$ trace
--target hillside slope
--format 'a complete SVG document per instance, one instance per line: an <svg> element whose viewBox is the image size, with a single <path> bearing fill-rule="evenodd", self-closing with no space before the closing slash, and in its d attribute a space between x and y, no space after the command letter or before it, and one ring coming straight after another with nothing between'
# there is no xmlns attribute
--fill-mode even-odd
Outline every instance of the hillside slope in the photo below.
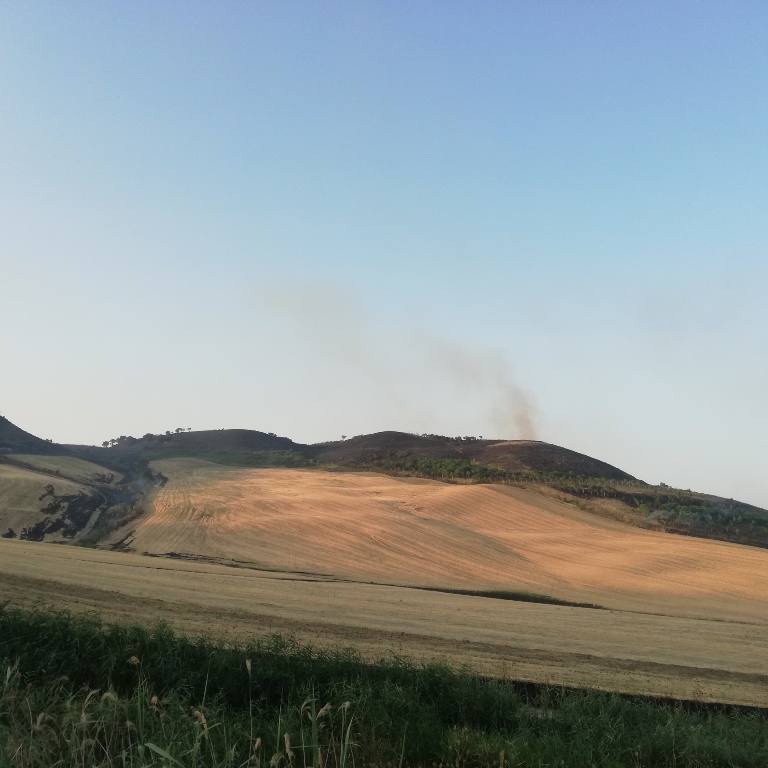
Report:
<svg viewBox="0 0 768 768"><path fill-rule="evenodd" d="M399 432L381 432L355 437L344 441L306 446L307 453L320 463L370 464L389 459L412 457L430 459L446 459L488 464L508 472L523 472L558 473L615 480L634 480L632 476L606 463L568 449L538 441L516 440L486 440L470 438L450 438L436 435L422 436Z"/></svg>
<svg viewBox="0 0 768 768"><path fill-rule="evenodd" d="M216 453L242 453L272 451L301 451L306 447L295 443L288 438L258 431L241 429L230 429L226 430L210 430L146 436L140 440L138 445L144 450L161 452Z"/></svg>
<svg viewBox="0 0 768 768"><path fill-rule="evenodd" d="M98 447L63 445L41 440L19 428L0 416L0 534L3 538L62 543L85 542L88 535L96 541L114 526L139 514L141 510L140 503L147 489L163 479L153 476L142 456L130 456Z"/></svg>
<svg viewBox="0 0 768 768"><path fill-rule="evenodd" d="M363 466L408 458L435 460L455 460L465 462L488 464L507 472L527 472L548 473L613 480L635 480L631 475L609 464L559 446L536 441L483 440L387 431L354 437L347 440L308 445L294 442L289 438L252 430L228 429L160 434L148 434L141 438L120 437L116 446L106 451L112 456L145 455L152 459L179 456L209 458L228 463L248 463L249 457L254 465L264 461L267 453L282 454L284 460L292 456L294 463Z"/></svg>
<svg viewBox="0 0 768 768"><path fill-rule="evenodd" d="M69 455L8 454L7 458L16 465L43 474L49 474L53 477L64 477L76 482L112 484L122 481L122 475L108 470L103 466Z"/></svg>
<svg viewBox="0 0 768 768"><path fill-rule="evenodd" d="M10 453L52 454L61 452L58 446L24 431L10 422L7 418L0 416L0 455Z"/></svg>
<svg viewBox="0 0 768 768"><path fill-rule="evenodd" d="M36 541L63 541L71 538L86 525L92 513L102 501L92 497L84 485L67 479L55 478L12 465L0 464L0 534L5 538L19 538Z"/></svg>
<svg viewBox="0 0 768 768"><path fill-rule="evenodd" d="M125 475L127 487L147 474L147 461L176 458L198 458L230 466L253 467L310 467L380 472L394 476L431 478L460 483L499 483L507 485L525 485L551 497L566 500L585 511L635 526L768 548L768 511L739 502L661 485L652 486L607 463L562 447L537 441L512 441L416 434L388 431L333 442L305 445L271 433L238 429L191 432L180 430L163 434L147 434L141 438L125 436L112 440L110 447L58 445L37 439L5 420L0 421L0 463L12 454L69 456L103 466L105 475ZM143 493L144 481L133 487L134 498Z"/></svg>
<svg viewBox="0 0 768 768"><path fill-rule="evenodd" d="M271 570L298 571L353 580L438 587L522 590L578 600L650 611L663 599L729 601L740 610L763 611L768 595L768 551L636 529L601 518L524 488L488 485L453 485L423 479L393 478L379 474L280 469L259 470L228 468L197 460L177 459L157 462L156 466L170 481L153 496L150 513L127 531L116 532L112 541L138 552L240 562Z"/></svg>

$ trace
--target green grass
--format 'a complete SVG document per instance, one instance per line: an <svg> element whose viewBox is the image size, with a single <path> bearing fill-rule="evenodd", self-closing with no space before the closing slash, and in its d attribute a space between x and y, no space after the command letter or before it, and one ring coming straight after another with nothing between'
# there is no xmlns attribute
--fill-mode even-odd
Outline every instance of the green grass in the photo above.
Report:
<svg viewBox="0 0 768 768"><path fill-rule="evenodd" d="M7 605L0 613L0 766L263 766L539 766L765 766L768 762L768 728L763 714L722 708L696 710L602 693L536 688L480 678L436 665L417 665L395 657L368 664L350 650L321 650L276 637L236 645L195 640L174 633L166 627L105 626L95 617L75 618L64 613L18 610Z"/></svg>

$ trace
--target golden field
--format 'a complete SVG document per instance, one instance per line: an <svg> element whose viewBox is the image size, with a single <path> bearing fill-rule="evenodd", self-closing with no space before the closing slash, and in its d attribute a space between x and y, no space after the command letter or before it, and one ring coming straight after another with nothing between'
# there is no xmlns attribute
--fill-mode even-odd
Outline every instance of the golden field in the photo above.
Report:
<svg viewBox="0 0 768 768"><path fill-rule="evenodd" d="M768 550L638 529L582 511L571 505L529 489L497 485L458 485L413 478L395 478L380 474L281 469L238 469L192 459L174 459L153 463L170 481L151 498L151 512L135 524L127 543L133 551L164 555L172 553L222 562L234 561L272 570L310 573L355 581L448 588L521 590L620 609L705 618L763 620L768 602ZM123 539L126 531L120 530L111 541Z"/></svg>
<svg viewBox="0 0 768 768"><path fill-rule="evenodd" d="M635 529L588 513L529 488L451 484L373 474L308 470L231 468L190 458L154 462L169 481L148 500L148 514L113 534L112 542L124 541L133 553L0 540L0 598L28 605L37 602L103 613L106 619L127 622L165 620L190 633L234 637L275 632L294 634L303 641L352 645L370 657L394 652L422 659L440 659L494 676L665 696L768 706L768 550ZM604 606L606 610L528 603L422 589L518 590Z"/></svg>
<svg viewBox="0 0 768 768"><path fill-rule="evenodd" d="M121 474L80 458L63 455L8 454L10 458L28 465L32 468L46 472L57 472L75 480L86 481L98 481L105 477L112 476L112 482L119 482L122 478Z"/></svg>
<svg viewBox="0 0 768 768"><path fill-rule="evenodd" d="M764 621L700 619L622 611L544 605L426 591L413 588L378 586L131 554L24 542L0 540L0 597L21 605L49 604L77 611L98 610L106 620L130 623L163 620L190 634L234 638L276 632L292 634L304 642L352 646L374 658L392 652L419 659L438 659L492 676L672 697L768 706L768 627Z"/></svg>
<svg viewBox="0 0 768 768"><path fill-rule="evenodd" d="M5 533L10 526L18 535L22 528L34 525L46 517L40 512L48 499L40 497L46 493L45 489L48 484L54 485L56 493L60 495L76 494L85 490L83 486L65 479L52 477L11 465L0 465L0 534Z"/></svg>

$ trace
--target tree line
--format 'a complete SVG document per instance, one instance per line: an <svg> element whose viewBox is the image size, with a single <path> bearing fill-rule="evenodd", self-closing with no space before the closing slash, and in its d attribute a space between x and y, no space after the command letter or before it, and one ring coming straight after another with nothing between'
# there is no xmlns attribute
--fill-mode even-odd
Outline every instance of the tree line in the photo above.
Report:
<svg viewBox="0 0 768 768"><path fill-rule="evenodd" d="M125 447L133 445L140 439L130 436L121 435L120 437L103 441L101 445L105 448L112 447ZM166 430L163 436L170 436L174 434L178 434L184 432L191 432L193 428L180 428L180 427L173 430ZM156 435L152 433L147 433L140 438L144 440L149 440L157 437L161 437L162 435Z"/></svg>

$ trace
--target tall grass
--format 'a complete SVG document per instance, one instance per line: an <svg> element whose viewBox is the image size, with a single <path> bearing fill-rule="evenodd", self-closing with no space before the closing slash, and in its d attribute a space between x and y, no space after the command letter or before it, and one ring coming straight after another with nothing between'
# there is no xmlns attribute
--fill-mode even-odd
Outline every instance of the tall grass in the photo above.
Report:
<svg viewBox="0 0 768 768"><path fill-rule="evenodd" d="M436 665L417 665L395 657L368 664L350 650L319 650L278 636L237 645L186 638L165 627L105 626L95 617L75 618L64 613L26 612L7 606L0 613L0 766L265 766L487 766L768 766L768 728L763 715L730 709L691 711L684 708L595 692L542 689L531 691L501 681L484 679Z"/></svg>

